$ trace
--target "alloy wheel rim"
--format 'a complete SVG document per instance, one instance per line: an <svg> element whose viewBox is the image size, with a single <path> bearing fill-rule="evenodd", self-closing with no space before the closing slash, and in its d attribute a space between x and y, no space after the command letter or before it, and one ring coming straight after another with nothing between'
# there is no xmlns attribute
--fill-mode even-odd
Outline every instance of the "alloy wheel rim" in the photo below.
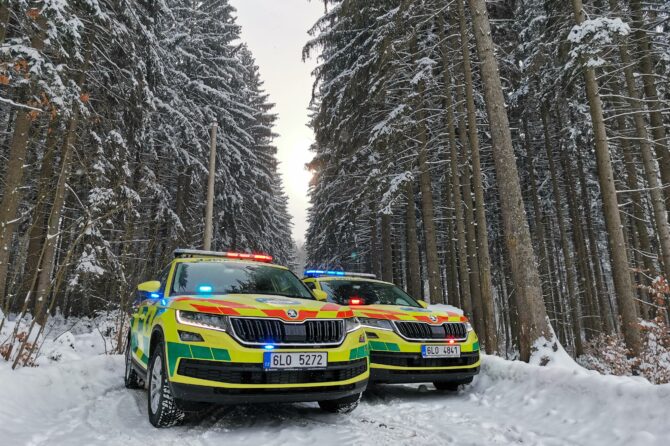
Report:
<svg viewBox="0 0 670 446"><path fill-rule="evenodd" d="M158 411L159 406L162 382L162 360L160 355L158 355L155 360L153 364L151 375L150 398L150 403L152 412L155 413Z"/></svg>

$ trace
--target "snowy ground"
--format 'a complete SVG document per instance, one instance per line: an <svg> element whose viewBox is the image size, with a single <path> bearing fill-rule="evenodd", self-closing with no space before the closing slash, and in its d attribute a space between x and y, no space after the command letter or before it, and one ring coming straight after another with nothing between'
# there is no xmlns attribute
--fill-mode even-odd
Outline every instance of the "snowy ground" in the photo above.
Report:
<svg viewBox="0 0 670 446"><path fill-rule="evenodd" d="M155 430L146 419L146 392L125 390L122 383L123 361L122 356L104 356L100 333L65 335L68 341L49 345L46 350L67 351L57 362L44 361L40 367L11 371L6 363L0 363L0 445L208 445L212 444L281 445L285 444L354 445L431 445L435 444L482 445L585 445L670 446L670 385L654 386L642 380L598 375L578 368L540 367L489 357L485 358L482 373L470 387L455 394L438 392L431 385L383 386L365 398L355 413L340 416L322 413L315 404L277 405L222 408L211 411L201 421L166 430Z"/></svg>

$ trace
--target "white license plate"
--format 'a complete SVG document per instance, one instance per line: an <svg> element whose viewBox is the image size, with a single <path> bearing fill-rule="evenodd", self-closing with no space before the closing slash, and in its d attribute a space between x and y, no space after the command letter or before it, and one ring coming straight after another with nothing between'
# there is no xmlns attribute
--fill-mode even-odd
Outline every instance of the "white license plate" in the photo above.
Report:
<svg viewBox="0 0 670 446"><path fill-rule="evenodd" d="M456 358L461 356L461 349L460 345L439 345L435 346L423 345L422 348L422 358L447 358L456 357Z"/></svg>
<svg viewBox="0 0 670 446"><path fill-rule="evenodd" d="M313 369L326 368L328 364L327 352L319 352L301 353L293 352L289 353L269 352L264 352L264 369L268 370L279 369Z"/></svg>

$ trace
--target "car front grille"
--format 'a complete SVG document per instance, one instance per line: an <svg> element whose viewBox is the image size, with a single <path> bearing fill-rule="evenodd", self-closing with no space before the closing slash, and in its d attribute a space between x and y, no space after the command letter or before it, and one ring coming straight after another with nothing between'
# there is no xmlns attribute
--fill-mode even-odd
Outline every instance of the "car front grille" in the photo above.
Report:
<svg viewBox="0 0 670 446"><path fill-rule="evenodd" d="M302 323L287 323L277 319L263 318L230 318L234 334L242 343L257 345L267 344L280 345L331 345L340 344L344 337L344 328L342 320L309 320Z"/></svg>
<svg viewBox="0 0 670 446"><path fill-rule="evenodd" d="M319 383L345 381L356 377L366 372L368 366L367 359L361 359L349 362L334 362L329 364L327 368L310 370L264 370L262 364L248 363L231 363L216 361L199 360L182 358L179 364L177 373L182 376L231 384L252 384L265 385Z"/></svg>
<svg viewBox="0 0 670 446"><path fill-rule="evenodd" d="M479 352L467 353L462 353L461 357L457 358L424 358L419 354L395 353L382 352L372 351L370 358L370 362L376 364L403 367L461 367L475 365L479 359Z"/></svg>
<svg viewBox="0 0 670 446"><path fill-rule="evenodd" d="M457 322L450 322L439 325L435 325L419 322L403 322L395 321L395 325L400 335L409 340L415 340L419 341L426 340L440 340L449 339L462 340L467 338L467 328L465 323Z"/></svg>

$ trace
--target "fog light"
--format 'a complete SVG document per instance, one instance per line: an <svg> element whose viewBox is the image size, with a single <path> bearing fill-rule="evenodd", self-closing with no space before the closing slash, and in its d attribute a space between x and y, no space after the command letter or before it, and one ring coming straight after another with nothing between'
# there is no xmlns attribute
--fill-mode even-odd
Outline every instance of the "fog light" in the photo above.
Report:
<svg viewBox="0 0 670 446"><path fill-rule="evenodd" d="M180 340L186 342L204 342L204 340L200 334L196 333L183 331L179 330L178 332L179 334Z"/></svg>

